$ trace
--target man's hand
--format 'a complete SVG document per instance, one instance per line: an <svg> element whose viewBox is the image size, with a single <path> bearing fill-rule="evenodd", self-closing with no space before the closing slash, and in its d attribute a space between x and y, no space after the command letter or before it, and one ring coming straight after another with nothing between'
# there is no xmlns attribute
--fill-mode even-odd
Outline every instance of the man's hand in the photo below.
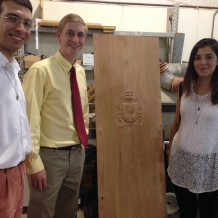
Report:
<svg viewBox="0 0 218 218"><path fill-rule="evenodd" d="M33 187L37 189L42 190L46 188L47 188L47 177L45 169L41 170L43 171L40 171L37 173L30 175L30 183Z"/></svg>

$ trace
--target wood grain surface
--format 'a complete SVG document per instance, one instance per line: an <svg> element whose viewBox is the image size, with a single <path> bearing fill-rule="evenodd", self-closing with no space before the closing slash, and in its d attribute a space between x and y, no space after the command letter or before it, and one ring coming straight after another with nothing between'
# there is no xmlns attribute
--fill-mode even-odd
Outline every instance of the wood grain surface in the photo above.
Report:
<svg viewBox="0 0 218 218"><path fill-rule="evenodd" d="M167 218L164 164L162 126L160 84L159 65L159 38L151 37L127 36L99 34L94 34L94 58L95 90L96 114L97 142L98 189L99 214L99 218Z"/></svg>

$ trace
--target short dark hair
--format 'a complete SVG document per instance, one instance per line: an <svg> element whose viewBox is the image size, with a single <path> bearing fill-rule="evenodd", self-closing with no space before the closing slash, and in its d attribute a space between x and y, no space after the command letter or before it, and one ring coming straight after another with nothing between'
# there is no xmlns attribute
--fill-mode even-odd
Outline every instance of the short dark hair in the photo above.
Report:
<svg viewBox="0 0 218 218"><path fill-rule="evenodd" d="M3 11L2 4L4 1L11 1L15 2L15 3L23 6L29 9L32 14L32 10L33 10L31 2L28 0L0 0L0 13Z"/></svg>
<svg viewBox="0 0 218 218"><path fill-rule="evenodd" d="M198 77L198 75L195 70L194 66L194 62L195 56L199 48L208 47L210 47L216 55L218 59L218 44L217 40L210 38L204 38L197 42L192 49L190 56L188 65L184 79L183 86L184 84L184 92L186 92L186 96L190 95L191 91L191 83L196 82ZM211 85L212 89L211 98L211 103L213 104L217 104L218 102L218 66L216 66L213 75L211 79Z"/></svg>

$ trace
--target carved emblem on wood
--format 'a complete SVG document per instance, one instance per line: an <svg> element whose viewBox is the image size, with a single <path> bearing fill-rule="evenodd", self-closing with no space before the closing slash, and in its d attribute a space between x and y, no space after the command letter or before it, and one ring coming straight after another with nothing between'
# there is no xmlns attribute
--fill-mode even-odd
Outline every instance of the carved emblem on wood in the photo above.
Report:
<svg viewBox="0 0 218 218"><path fill-rule="evenodd" d="M118 125L119 127L132 126L141 126L143 123L143 119L142 106L137 103L138 99L139 99L138 97L134 95L134 93L131 89L127 89L125 92L124 96L120 97L121 104L117 105L116 109L117 108L118 109L117 113Z"/></svg>

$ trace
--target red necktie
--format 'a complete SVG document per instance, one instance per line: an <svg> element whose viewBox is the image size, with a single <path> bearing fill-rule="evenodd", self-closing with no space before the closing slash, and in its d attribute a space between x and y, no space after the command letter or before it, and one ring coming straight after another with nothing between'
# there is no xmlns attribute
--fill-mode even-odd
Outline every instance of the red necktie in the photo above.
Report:
<svg viewBox="0 0 218 218"><path fill-rule="evenodd" d="M85 128L84 119L82 109L81 100L78 86L75 69L73 65L70 71L71 73L70 77L72 96L72 105L74 117L74 122L75 120L76 127L80 141L81 144L86 147L88 143L88 137Z"/></svg>

